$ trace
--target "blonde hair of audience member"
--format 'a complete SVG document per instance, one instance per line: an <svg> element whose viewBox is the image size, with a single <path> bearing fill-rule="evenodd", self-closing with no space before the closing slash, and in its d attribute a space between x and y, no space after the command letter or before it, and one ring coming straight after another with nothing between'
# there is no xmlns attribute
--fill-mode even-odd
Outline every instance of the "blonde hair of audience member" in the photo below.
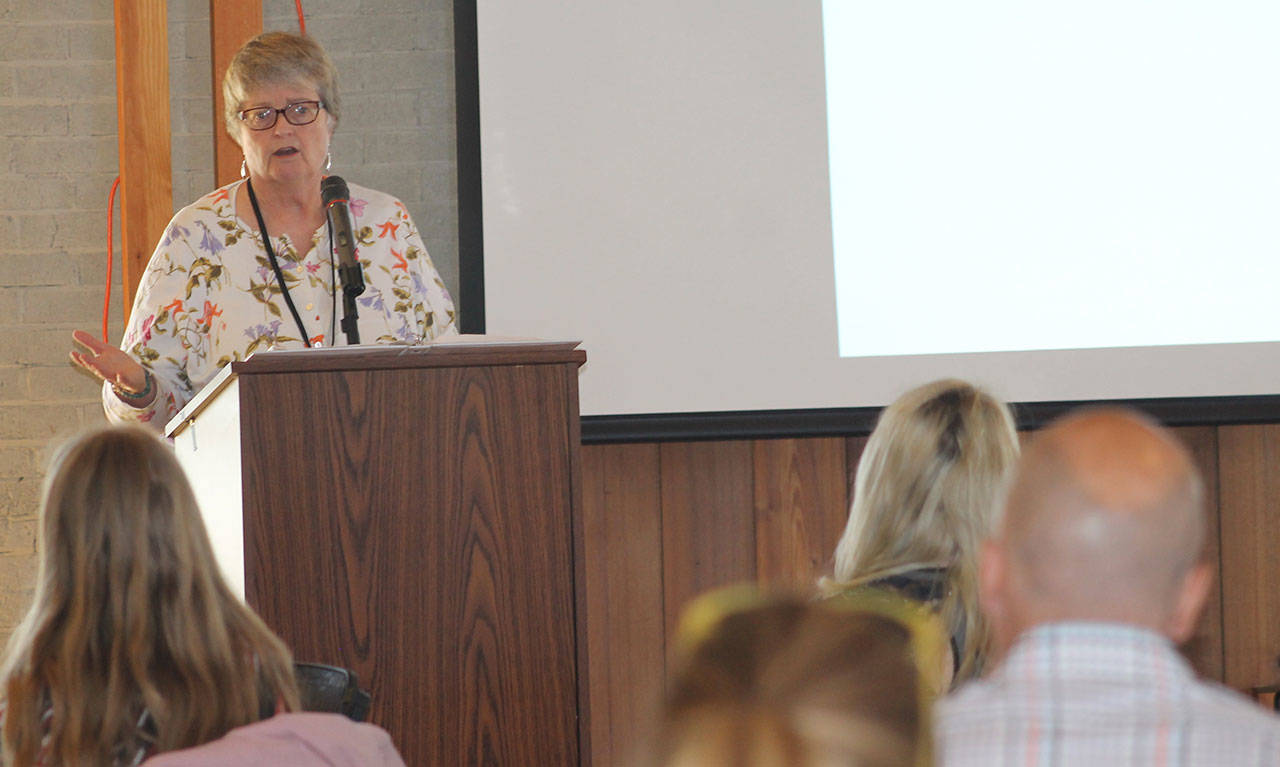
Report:
<svg viewBox="0 0 1280 767"><path fill-rule="evenodd" d="M1205 558L1206 524L1202 481L1187 449L1165 430L1138 413L1116 409L1081 411L1057 422L1035 438L1025 454L1011 488L999 536L983 548L981 573L984 608L992 619L997 647L1006 648L1024 631L1041 623L1064 621L1107 621L1147 627L1179 643L1190 638L1213 577Z"/></svg>
<svg viewBox="0 0 1280 767"><path fill-rule="evenodd" d="M235 727L258 720L263 703L296 710L299 700L289 651L264 623L229 591L220 574L190 486L169 446L140 427L111 427L90 432L68 443L55 457L44 488L38 537L39 561L34 603L8 645L2 672L5 706L3 745L5 763L17 767L40 763L109 765L130 757L146 744L138 725L146 713L154 726L155 753L196 745L219 737Z"/></svg>
<svg viewBox="0 0 1280 767"><path fill-rule="evenodd" d="M838 609L793 597L775 597L719 618L683 655L670 682L654 762L665 767L906 767L930 764L931 750L921 675L916 660L916 638L911 625L879 612Z"/></svg>
<svg viewBox="0 0 1280 767"><path fill-rule="evenodd" d="M1020 450L1014 420L1007 406L984 391L964 381L947 378L908 391L884 410L865 448L857 468L849 519L835 551L834 578L822 581L822 590L832 593L917 570L939 567L947 572L938 611L952 635L964 637L954 664L955 682L969 678L981 671L989 634L978 606L977 561L980 544L992 532L1005 488Z"/></svg>

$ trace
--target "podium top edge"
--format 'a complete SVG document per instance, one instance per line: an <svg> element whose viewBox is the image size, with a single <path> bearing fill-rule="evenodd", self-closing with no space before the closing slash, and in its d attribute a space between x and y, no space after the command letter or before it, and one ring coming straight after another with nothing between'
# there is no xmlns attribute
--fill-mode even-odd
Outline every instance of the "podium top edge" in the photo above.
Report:
<svg viewBox="0 0 1280 767"><path fill-rule="evenodd" d="M577 362L580 366L585 360L585 352L577 349L581 341L493 341L471 340L463 336L421 345L369 345L280 350L256 353L244 360L231 362L230 366L236 374L326 371L484 365L547 364Z"/></svg>
<svg viewBox="0 0 1280 767"><path fill-rule="evenodd" d="M461 336L423 345L369 345L281 350L256 353L241 361L234 361L224 367L166 424L165 433L171 438L180 431L221 391L236 377L242 375L452 367L554 364L573 364L580 367L586 360L586 352L578 348L580 341L502 340L486 340L482 337Z"/></svg>

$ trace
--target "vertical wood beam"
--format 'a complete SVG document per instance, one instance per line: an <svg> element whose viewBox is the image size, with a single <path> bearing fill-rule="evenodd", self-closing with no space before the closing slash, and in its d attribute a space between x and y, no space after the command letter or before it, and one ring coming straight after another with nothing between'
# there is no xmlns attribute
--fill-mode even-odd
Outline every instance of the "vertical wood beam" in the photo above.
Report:
<svg viewBox="0 0 1280 767"><path fill-rule="evenodd" d="M118 124L121 194L123 300L127 319L140 278L155 245L173 214L172 195L167 27L166 0L114 0Z"/></svg>
<svg viewBox="0 0 1280 767"><path fill-rule="evenodd" d="M243 44L263 31L263 15L262 0L210 0L211 42L214 106L213 114L214 158L216 186L222 186L239 177L242 152L227 132L223 117L224 102L222 94L222 79L231 59Z"/></svg>

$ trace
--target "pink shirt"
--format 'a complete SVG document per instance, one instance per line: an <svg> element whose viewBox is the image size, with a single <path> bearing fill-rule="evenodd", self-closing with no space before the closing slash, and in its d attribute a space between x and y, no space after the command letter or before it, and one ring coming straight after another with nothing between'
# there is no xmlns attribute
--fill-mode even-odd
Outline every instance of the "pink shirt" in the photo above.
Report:
<svg viewBox="0 0 1280 767"><path fill-rule="evenodd" d="M145 767L222 767L230 764L239 767L404 767L405 763L394 747L388 733L374 725L354 722L341 715L324 713L285 713L260 722L234 729L221 739L194 748L160 754L146 761Z"/></svg>
<svg viewBox="0 0 1280 767"><path fill-rule="evenodd" d="M966 685L935 707L935 729L940 766L950 767L1109 767L1113 765L1191 767L1280 765L1280 718L1224 687L1197 680L1191 668L1165 637L1136 627L1103 623L1066 623L1040 626L1022 635L1005 660L989 677Z"/></svg>

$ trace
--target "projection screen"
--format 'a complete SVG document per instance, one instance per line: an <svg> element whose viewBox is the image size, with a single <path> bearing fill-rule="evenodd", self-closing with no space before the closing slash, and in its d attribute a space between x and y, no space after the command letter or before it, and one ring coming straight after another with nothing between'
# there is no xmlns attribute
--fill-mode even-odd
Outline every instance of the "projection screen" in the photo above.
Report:
<svg viewBox="0 0 1280 767"><path fill-rule="evenodd" d="M1013 402L1273 394L1280 379L1280 317L1270 296L1280 277L1274 210L1280 209L1280 100L1272 96L1280 66L1280 6L1252 0L1163 4L1117 0L1042 5L1010 2L796 2L476 0L483 207L485 324L488 333L582 340L589 359L579 379L584 416L880 406L911 385L946 375L976 380Z"/></svg>

